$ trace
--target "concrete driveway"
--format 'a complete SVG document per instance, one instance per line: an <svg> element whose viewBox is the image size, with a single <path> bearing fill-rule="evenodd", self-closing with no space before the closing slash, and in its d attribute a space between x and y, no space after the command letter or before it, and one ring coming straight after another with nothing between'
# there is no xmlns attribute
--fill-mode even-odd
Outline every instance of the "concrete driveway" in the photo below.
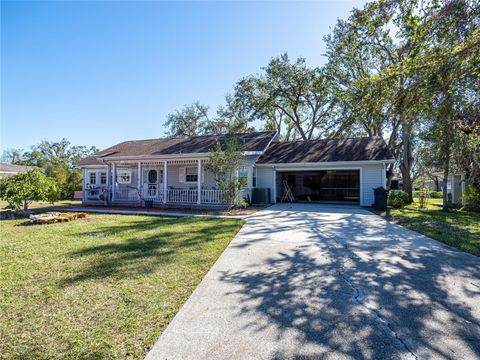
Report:
<svg viewBox="0 0 480 360"><path fill-rule="evenodd" d="M361 208L304 204L279 204L259 212L252 216L203 280L149 353L147 359L407 359L480 359L480 258L456 250L397 225L391 224Z"/></svg>

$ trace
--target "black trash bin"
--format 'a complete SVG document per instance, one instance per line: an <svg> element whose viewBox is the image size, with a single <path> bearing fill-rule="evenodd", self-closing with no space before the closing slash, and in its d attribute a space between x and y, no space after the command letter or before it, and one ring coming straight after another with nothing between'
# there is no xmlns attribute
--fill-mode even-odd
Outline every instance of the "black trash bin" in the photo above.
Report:
<svg viewBox="0 0 480 360"><path fill-rule="evenodd" d="M375 209L382 211L387 209L387 203L388 191L382 187L379 187L374 189L375 204L374 205Z"/></svg>

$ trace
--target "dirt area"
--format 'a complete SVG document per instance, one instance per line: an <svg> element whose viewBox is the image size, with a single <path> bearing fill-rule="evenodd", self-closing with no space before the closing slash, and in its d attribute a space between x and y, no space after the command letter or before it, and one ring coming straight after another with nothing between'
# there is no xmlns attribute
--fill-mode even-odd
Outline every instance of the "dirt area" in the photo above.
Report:
<svg viewBox="0 0 480 360"><path fill-rule="evenodd" d="M263 206L251 206L247 208L233 209L229 211L225 209L204 209L181 207L175 207L171 206L165 207L156 207L149 209L143 207L109 206L94 206L90 205L81 207L88 211L88 209L108 210L126 210L157 213L155 212L174 213L196 214L203 215L211 215L234 216L241 216L250 215L258 211L267 207L267 205ZM61 208L56 208L59 210Z"/></svg>

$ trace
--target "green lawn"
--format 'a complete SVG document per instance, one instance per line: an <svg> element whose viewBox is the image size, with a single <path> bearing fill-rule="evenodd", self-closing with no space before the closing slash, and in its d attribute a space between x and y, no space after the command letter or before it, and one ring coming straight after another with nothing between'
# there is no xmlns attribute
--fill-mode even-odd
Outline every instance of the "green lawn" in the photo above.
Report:
<svg viewBox="0 0 480 360"><path fill-rule="evenodd" d="M26 359L37 358L77 358L100 359L123 358L141 359L152 345L243 224L242 220L184 217L178 218L114 215L90 215L87 219L48 225L21 226L24 220L0 221L0 358Z"/></svg>
<svg viewBox="0 0 480 360"><path fill-rule="evenodd" d="M31 204L29 204L29 209L36 209L50 207L54 206L57 207L79 206L83 205L82 204L80 200L63 200L59 201L54 203L54 204L46 202L34 202ZM0 209L6 209L8 205L7 201L1 200L0 199Z"/></svg>
<svg viewBox="0 0 480 360"><path fill-rule="evenodd" d="M442 199L429 199L428 209L420 209L417 200L412 204L401 209L392 209L381 215L396 222L401 225L421 233L432 238L476 255L480 256L480 213L467 211L449 212L443 211L441 207Z"/></svg>

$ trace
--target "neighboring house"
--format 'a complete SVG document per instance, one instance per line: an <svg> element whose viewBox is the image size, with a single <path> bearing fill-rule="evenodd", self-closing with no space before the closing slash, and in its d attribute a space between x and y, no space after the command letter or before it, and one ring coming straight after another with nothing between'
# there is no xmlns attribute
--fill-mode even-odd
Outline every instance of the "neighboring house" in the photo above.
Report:
<svg viewBox="0 0 480 360"><path fill-rule="evenodd" d="M25 172L36 169L43 171L43 170L35 166L17 165L5 163L0 163L0 178L2 178L14 175L20 173Z"/></svg>
<svg viewBox="0 0 480 360"><path fill-rule="evenodd" d="M451 173L448 177L447 186L447 193L449 197L449 201L455 203L459 203L463 202L460 196L465 192L466 186L466 178L464 174ZM443 191L444 184L443 177L443 172L436 172L431 175L438 177L439 191ZM436 186L434 180L428 180L427 184L431 189L436 191Z"/></svg>
<svg viewBox="0 0 480 360"><path fill-rule="evenodd" d="M374 188L386 185L386 165L395 161L382 137L335 139L308 141L277 142L275 132L252 132L234 135L242 143L246 161L238 170L238 176L246 178L248 186L243 190L243 196L256 203L262 198L272 204L283 200L285 188L291 189L294 201L321 201L358 204L362 206L371 206L374 201ZM91 204L140 205L142 200L153 200L155 204L174 204L223 205L223 192L217 188L214 175L205 166L217 141L225 142L225 135L219 136L201 136L189 138L172 138L129 141L118 144L80 161L77 166L83 170L83 203Z"/></svg>

